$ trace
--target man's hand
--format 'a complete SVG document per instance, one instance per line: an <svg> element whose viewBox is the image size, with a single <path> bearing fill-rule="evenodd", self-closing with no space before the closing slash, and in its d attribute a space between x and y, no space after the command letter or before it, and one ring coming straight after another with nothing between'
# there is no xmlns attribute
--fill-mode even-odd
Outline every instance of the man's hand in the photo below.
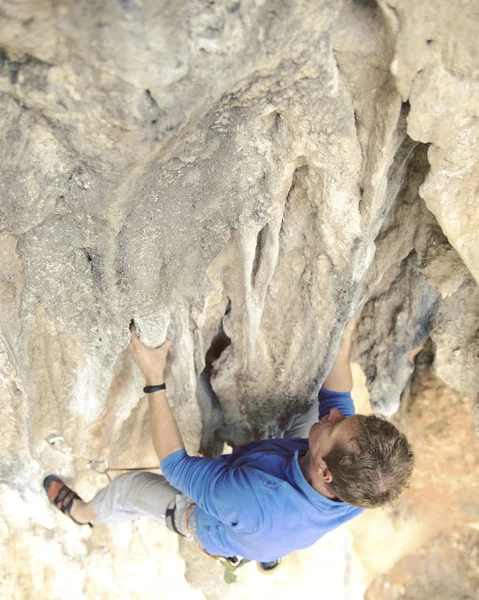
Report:
<svg viewBox="0 0 479 600"><path fill-rule="evenodd" d="M133 322L130 327L131 339L129 346L129 350L138 367L143 374L145 379L146 385L159 385L164 383L164 371L166 366L166 362L168 354L172 341L168 339L160 346L156 348L149 347L142 343L139 339L136 332L136 328Z"/></svg>

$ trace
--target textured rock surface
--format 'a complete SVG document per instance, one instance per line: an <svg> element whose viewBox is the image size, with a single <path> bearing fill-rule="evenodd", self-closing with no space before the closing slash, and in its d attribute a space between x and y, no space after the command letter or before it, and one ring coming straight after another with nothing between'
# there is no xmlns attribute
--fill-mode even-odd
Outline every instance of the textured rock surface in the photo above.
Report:
<svg viewBox="0 0 479 600"><path fill-rule="evenodd" d="M0 191L0 402L2 425L0 469L5 510L0 533L15 548L49 548L50 558L27 574L12 568L5 575L14 586L26 578L50 595L57 593L47 564L74 571L78 589L99 577L94 561L84 561L91 538L56 519L44 499L40 481L47 470L75 478L78 489L88 497L103 484L103 478L84 468L84 461L61 457L43 442L46 435L60 432L81 456L107 458L115 465L154 464L140 380L125 352L129 320L135 317L146 342L158 344L168 335L176 340L166 383L190 451L220 452L224 441L234 445L262 436L279 434L295 411L305 410L329 368L344 323L358 306L365 306L358 329L357 357L368 377L374 407L393 413L412 369L409 354L430 336L436 344L435 368L440 377L474 397L478 395L479 260L478 161L479 154L478 5L464 1L369 0L231 1L182 0L163 3L145 0L90 2L17 0L0 4ZM96 533L96 544L121 547L114 533ZM101 576L113 577L114 565L106 560Z"/></svg>

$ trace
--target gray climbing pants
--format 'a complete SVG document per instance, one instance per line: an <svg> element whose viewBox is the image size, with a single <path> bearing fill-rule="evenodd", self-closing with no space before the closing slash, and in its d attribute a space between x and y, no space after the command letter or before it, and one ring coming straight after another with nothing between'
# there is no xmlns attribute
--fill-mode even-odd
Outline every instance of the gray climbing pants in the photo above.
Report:
<svg viewBox="0 0 479 600"><path fill-rule="evenodd" d="M137 471L123 474L118 477L111 483L96 494L92 501L92 505L96 521L100 523L115 523L134 520L146 516L156 521L162 525L167 525L172 528L166 521L166 513L168 508L175 508L175 524L179 532L187 537L191 537L195 535L194 518L194 507L192 510L192 501L183 494L169 484L167 480L161 475L145 471Z"/></svg>
<svg viewBox="0 0 479 600"><path fill-rule="evenodd" d="M171 528L171 524L166 522L166 513L168 508L175 508L174 520L177 530L188 537L195 538L194 506L191 500L169 484L167 480L161 475L143 471L137 471L124 474L118 477L110 484L98 492L93 499L92 504L97 523L115 523L134 520L145 516ZM318 419L318 401L316 400L308 412L294 417L284 436L285 438L300 437L308 437L310 428Z"/></svg>

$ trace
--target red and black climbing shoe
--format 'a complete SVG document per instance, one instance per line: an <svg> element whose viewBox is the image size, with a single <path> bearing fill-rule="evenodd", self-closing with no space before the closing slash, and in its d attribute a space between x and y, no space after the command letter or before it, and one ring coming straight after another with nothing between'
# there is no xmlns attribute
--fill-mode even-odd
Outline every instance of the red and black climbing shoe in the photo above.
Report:
<svg viewBox="0 0 479 600"><path fill-rule="evenodd" d="M71 508L75 499L81 500L82 499L60 479L54 475L49 475L44 479L43 484L49 499L58 509L72 520L79 525L88 525L93 528L93 523L80 523L73 518L71 514Z"/></svg>

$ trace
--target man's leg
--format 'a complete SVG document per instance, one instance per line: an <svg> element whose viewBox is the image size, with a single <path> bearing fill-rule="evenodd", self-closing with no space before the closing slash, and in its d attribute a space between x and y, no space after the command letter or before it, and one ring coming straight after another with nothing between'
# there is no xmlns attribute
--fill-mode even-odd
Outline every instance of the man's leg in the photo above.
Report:
<svg viewBox="0 0 479 600"><path fill-rule="evenodd" d="M316 398L307 413L296 415L293 419L287 430L285 430L283 438L292 438L296 437L301 438L308 438L311 426L319 420L319 406L318 399Z"/></svg>
<svg viewBox="0 0 479 600"><path fill-rule="evenodd" d="M178 492L178 490L172 487L163 476L148 472L132 472L120 476L107 486L98 492L91 502L74 501L71 512L72 516L78 521L83 522L96 521L100 523L113 523L134 520L141 517L146 516L166 526L165 516L168 507Z"/></svg>

